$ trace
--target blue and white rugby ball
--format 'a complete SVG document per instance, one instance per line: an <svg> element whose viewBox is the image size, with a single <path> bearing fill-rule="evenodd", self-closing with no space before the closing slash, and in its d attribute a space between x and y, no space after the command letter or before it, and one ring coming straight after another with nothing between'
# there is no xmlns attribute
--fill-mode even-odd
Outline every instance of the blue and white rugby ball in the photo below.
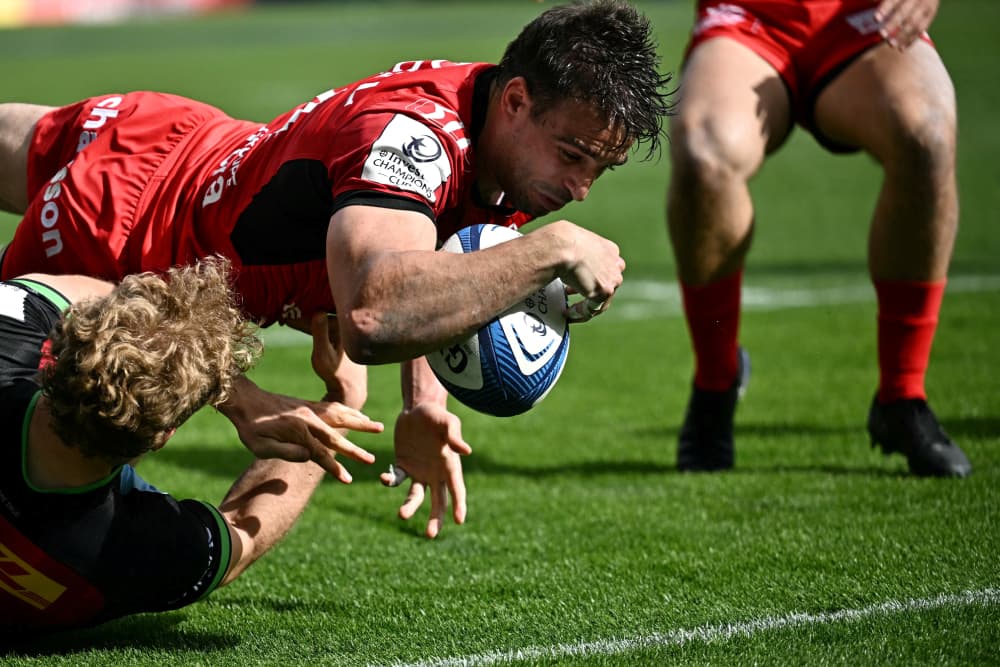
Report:
<svg viewBox="0 0 1000 667"><path fill-rule="evenodd" d="M495 416L511 416L523 413L541 401L556 383L566 362L570 339L565 313L567 300L563 283L557 278L544 288L523 299L507 311L491 321L467 340L426 356L435 374L453 397L472 409ZM475 225L461 230L449 238L442 246L443 251L467 253L490 247L520 236L518 230L496 225Z"/></svg>

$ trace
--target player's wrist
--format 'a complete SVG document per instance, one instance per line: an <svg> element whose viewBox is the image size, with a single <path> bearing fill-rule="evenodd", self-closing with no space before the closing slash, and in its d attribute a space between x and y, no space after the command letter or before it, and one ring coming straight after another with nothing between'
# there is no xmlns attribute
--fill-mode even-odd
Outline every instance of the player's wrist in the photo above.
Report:
<svg viewBox="0 0 1000 667"><path fill-rule="evenodd" d="M535 268L542 273L538 277L540 284L546 284L552 280L570 274L579 261L577 254L577 245L572 238L575 225L565 220L560 220L548 224L535 231L525 235L525 238L539 243L540 247L530 255L536 258Z"/></svg>

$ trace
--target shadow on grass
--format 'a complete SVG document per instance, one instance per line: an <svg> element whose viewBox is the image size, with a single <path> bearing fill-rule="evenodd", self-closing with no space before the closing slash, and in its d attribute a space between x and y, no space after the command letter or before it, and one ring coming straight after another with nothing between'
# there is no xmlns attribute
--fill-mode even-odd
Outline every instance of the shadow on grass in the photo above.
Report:
<svg viewBox="0 0 1000 667"><path fill-rule="evenodd" d="M743 437L770 438L789 438L840 437L848 444L855 443L870 444L863 415L858 422L849 426L831 426L813 423L773 422L742 422L737 415L735 426L735 436L737 440ZM941 424L945 431L960 444L962 438L997 438L1000 434L1000 413L999 415L954 418L940 417ZM675 425L637 429L633 432L638 437L644 439L662 439L674 446L679 432L679 423Z"/></svg>
<svg viewBox="0 0 1000 667"><path fill-rule="evenodd" d="M472 472L490 475L509 475L530 478L543 479L553 477L577 476L588 478L622 475L647 474L661 475L665 473L673 472L673 466L663 461L609 461L605 460L589 461L570 461L545 465L533 464L528 458L521 464L506 459L500 460L478 450L473 455L463 459L463 467L466 473Z"/></svg>
<svg viewBox="0 0 1000 667"><path fill-rule="evenodd" d="M990 416L957 418L951 419L941 418L942 425L948 434L960 444L963 438L974 438L995 439L1000 438L1000 414Z"/></svg>
<svg viewBox="0 0 1000 667"><path fill-rule="evenodd" d="M10 634L0 633L0 658L63 656L67 657L77 653L85 654L94 651L155 651L160 650L176 655L188 652L202 657L206 652L228 650L241 643L237 634L223 634L181 630L176 627L184 618L183 613L176 613L142 614L116 620L91 628L63 631L44 634Z"/></svg>
<svg viewBox="0 0 1000 667"><path fill-rule="evenodd" d="M676 473L673 462L679 426L676 425L634 429L629 437L645 440L661 440L665 447L662 459L653 461L577 461L540 465L525 459L523 463L491 457L487 447L478 447L473 455L463 459L464 471L493 475L509 475L541 479L572 474L584 477L611 476L621 474L653 474ZM836 426L797 422L747 422L737 419L735 434L738 443L741 438L784 439L792 443L801 439L830 438L842 441L844 447L870 446L862 415L857 424ZM171 450L169 446L154 454L158 461L165 462L180 468L196 470L233 481L244 471L251 461L247 452L222 447L197 449L188 447ZM943 428L961 445L964 439L991 439L1000 434L1000 416L991 416L942 419ZM357 482L375 482L393 458L391 449L372 449L377 463L369 465L350 460L343 462ZM827 472L837 474L865 474L893 476L895 472L874 467L846 466L780 467L768 470L791 472ZM743 472L763 472L763 467L736 469Z"/></svg>
<svg viewBox="0 0 1000 667"><path fill-rule="evenodd" d="M771 422L753 422L741 421L737 415L735 426L735 437L786 438L807 438L841 436L848 438L855 438L862 434L863 424L859 426L831 426L813 423ZM676 442L680 427L679 423L669 425L637 429L632 432L641 439L662 439L673 447Z"/></svg>
<svg viewBox="0 0 1000 667"><path fill-rule="evenodd" d="M166 447L150 455L150 459L162 463L166 463L180 468L194 469L233 481L243 473L253 460L251 455L248 451L229 447L179 447L173 450L168 442Z"/></svg>

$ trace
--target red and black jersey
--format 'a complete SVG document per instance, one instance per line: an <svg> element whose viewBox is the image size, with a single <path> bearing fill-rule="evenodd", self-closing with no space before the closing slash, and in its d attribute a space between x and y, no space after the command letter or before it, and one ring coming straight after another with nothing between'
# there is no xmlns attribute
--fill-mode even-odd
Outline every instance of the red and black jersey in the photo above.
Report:
<svg viewBox="0 0 1000 667"><path fill-rule="evenodd" d="M436 224L439 241L470 224L489 223L517 227L532 219L525 213L479 202L476 189L475 138L484 118L493 65L416 60L341 88L329 90L265 124L232 119L213 107L171 95L144 92L96 97L53 111L38 123L29 155L30 206L3 261L3 278L31 271L78 272L113 279L141 270L162 271L218 252L232 259L244 310L262 325L333 309L324 254L330 215L343 206L362 204L423 212Z"/></svg>
<svg viewBox="0 0 1000 667"><path fill-rule="evenodd" d="M26 431L40 393L36 378L43 356L43 346L66 301L58 293L41 284L28 281L0 282L0 633L20 629L41 629L92 625L128 614L175 609L199 600L217 587L228 568L231 545L229 531L217 509L198 500L179 501L147 484L127 464L102 481L80 488L52 490L37 489L26 476Z"/></svg>

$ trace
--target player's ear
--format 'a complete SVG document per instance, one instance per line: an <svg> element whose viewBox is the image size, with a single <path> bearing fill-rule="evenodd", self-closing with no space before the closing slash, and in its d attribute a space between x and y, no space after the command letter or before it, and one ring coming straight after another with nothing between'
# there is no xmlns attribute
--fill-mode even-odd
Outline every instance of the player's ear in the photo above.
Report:
<svg viewBox="0 0 1000 667"><path fill-rule="evenodd" d="M501 108L506 115L514 116L530 112L532 100L528 88L527 81L522 77L512 77L505 85L500 95L500 102Z"/></svg>

